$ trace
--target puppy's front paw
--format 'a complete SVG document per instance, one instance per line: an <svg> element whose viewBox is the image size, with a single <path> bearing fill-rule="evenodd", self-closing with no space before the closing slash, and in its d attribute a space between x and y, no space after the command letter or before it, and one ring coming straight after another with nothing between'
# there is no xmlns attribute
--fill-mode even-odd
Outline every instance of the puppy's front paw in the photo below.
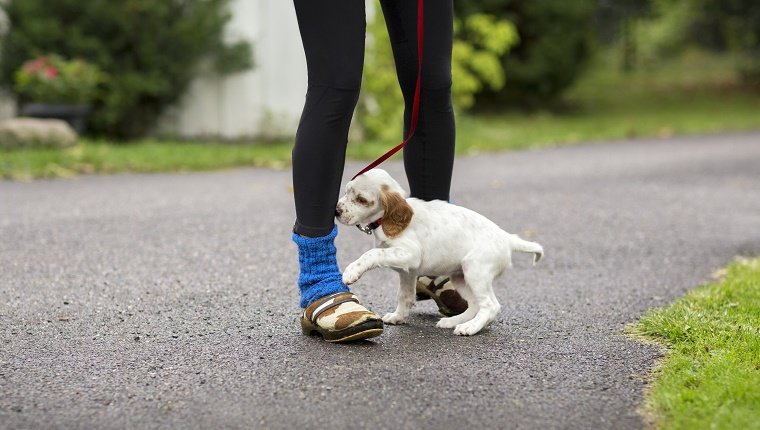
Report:
<svg viewBox="0 0 760 430"><path fill-rule="evenodd" d="M357 267L356 263L351 263L344 271L342 277L342 282L346 285L350 285L354 283L360 279L362 273Z"/></svg>
<svg viewBox="0 0 760 430"><path fill-rule="evenodd" d="M471 320L470 322L460 324L455 327L453 333L460 336L469 336L474 335L480 331L483 327L477 324L473 324Z"/></svg>
<svg viewBox="0 0 760 430"><path fill-rule="evenodd" d="M406 319L402 316L394 312L395 313L387 313L387 314L383 316L382 320L386 323L395 325L400 324L404 324Z"/></svg>
<svg viewBox="0 0 760 430"><path fill-rule="evenodd" d="M454 328L457 324L456 325L456 320L453 318L442 318L437 322L436 327L441 328L447 329Z"/></svg>

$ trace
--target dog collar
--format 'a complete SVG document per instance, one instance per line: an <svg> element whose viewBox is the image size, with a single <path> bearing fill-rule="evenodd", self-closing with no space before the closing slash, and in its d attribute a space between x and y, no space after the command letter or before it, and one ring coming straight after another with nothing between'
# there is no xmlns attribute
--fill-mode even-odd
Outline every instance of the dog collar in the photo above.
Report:
<svg viewBox="0 0 760 430"><path fill-rule="evenodd" d="M382 223L382 218L379 219L363 227L357 223L356 227L363 232L369 235L371 235L375 229L377 229Z"/></svg>

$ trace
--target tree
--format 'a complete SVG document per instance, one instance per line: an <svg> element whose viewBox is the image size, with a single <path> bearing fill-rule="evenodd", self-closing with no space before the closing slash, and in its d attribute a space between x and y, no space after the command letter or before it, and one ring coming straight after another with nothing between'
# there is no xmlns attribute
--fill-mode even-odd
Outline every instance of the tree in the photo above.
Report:
<svg viewBox="0 0 760 430"><path fill-rule="evenodd" d="M711 42L713 46L723 47L734 54L737 62L737 70L742 78L749 83L760 85L760 3L756 0L692 0L699 12L692 26L693 33L704 46ZM712 39L707 39L704 35L711 35Z"/></svg>
<svg viewBox="0 0 760 430"><path fill-rule="evenodd" d="M501 58L507 79L505 86L496 92L485 88L478 99L494 103L525 107L536 107L552 103L577 79L592 53L593 37L592 22L596 3L592 0L468 0L455 3L459 14L487 13L513 22L517 28L520 43Z"/></svg>
<svg viewBox="0 0 760 430"><path fill-rule="evenodd" d="M737 70L742 78L748 82L760 83L760 3L755 0L651 0L651 10L649 16L638 21L635 31L635 38L643 53L642 60L654 61L671 56L688 47L695 46L715 51L732 53L736 61Z"/></svg>

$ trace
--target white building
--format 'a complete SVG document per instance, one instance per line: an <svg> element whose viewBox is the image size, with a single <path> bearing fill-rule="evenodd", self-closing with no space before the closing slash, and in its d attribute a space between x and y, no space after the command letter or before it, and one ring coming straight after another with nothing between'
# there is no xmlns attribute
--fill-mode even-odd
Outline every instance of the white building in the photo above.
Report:
<svg viewBox="0 0 760 430"><path fill-rule="evenodd" d="M293 135L303 106L307 83L307 73L304 55L292 0L231 0L232 18L226 29L226 35L229 41L247 40L253 47L255 68L242 73L225 76L218 76L202 70L178 105L168 110L160 122L159 131L188 138L209 136L232 139L259 136ZM0 119L15 116L14 103L6 96L0 95Z"/></svg>
<svg viewBox="0 0 760 430"><path fill-rule="evenodd" d="M201 72L179 104L167 113L161 124L161 131L186 137L218 136L231 139L255 136L293 135L303 106L307 83L307 70L293 3L288 0L231 0L232 19L227 28L227 36L230 41L246 40L253 46L255 68L242 73L226 76L217 76Z"/></svg>
<svg viewBox="0 0 760 430"><path fill-rule="evenodd" d="M6 119L15 116L16 110L14 101L4 91L0 90L0 120ZM0 35L7 31L8 27L8 21L7 17L1 7L0 8ZM3 0L0 0L0 6L3 4Z"/></svg>

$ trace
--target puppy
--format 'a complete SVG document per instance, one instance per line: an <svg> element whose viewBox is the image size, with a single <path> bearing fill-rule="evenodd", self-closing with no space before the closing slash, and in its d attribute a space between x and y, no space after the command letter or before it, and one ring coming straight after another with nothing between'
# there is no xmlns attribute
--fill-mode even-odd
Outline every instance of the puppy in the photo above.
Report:
<svg viewBox="0 0 760 430"><path fill-rule="evenodd" d="M485 217L473 211L439 200L429 202L414 198L404 198L408 195L387 172L381 169L372 169L349 182L336 207L336 217L342 224L355 225L375 238L375 248L368 251L346 268L343 274L343 282L348 285L356 282L366 271L380 267L389 267L399 273L400 279L397 309L383 317L383 321L390 324L403 324L415 302L416 281L419 276L449 276L459 294L468 302L468 309L460 315L441 319L436 326L442 328L454 328L455 335L474 335L495 319L501 308L493 291L493 281L511 266L512 251L534 253L534 264L543 257L543 249L539 244L527 241L506 232Z"/></svg>

